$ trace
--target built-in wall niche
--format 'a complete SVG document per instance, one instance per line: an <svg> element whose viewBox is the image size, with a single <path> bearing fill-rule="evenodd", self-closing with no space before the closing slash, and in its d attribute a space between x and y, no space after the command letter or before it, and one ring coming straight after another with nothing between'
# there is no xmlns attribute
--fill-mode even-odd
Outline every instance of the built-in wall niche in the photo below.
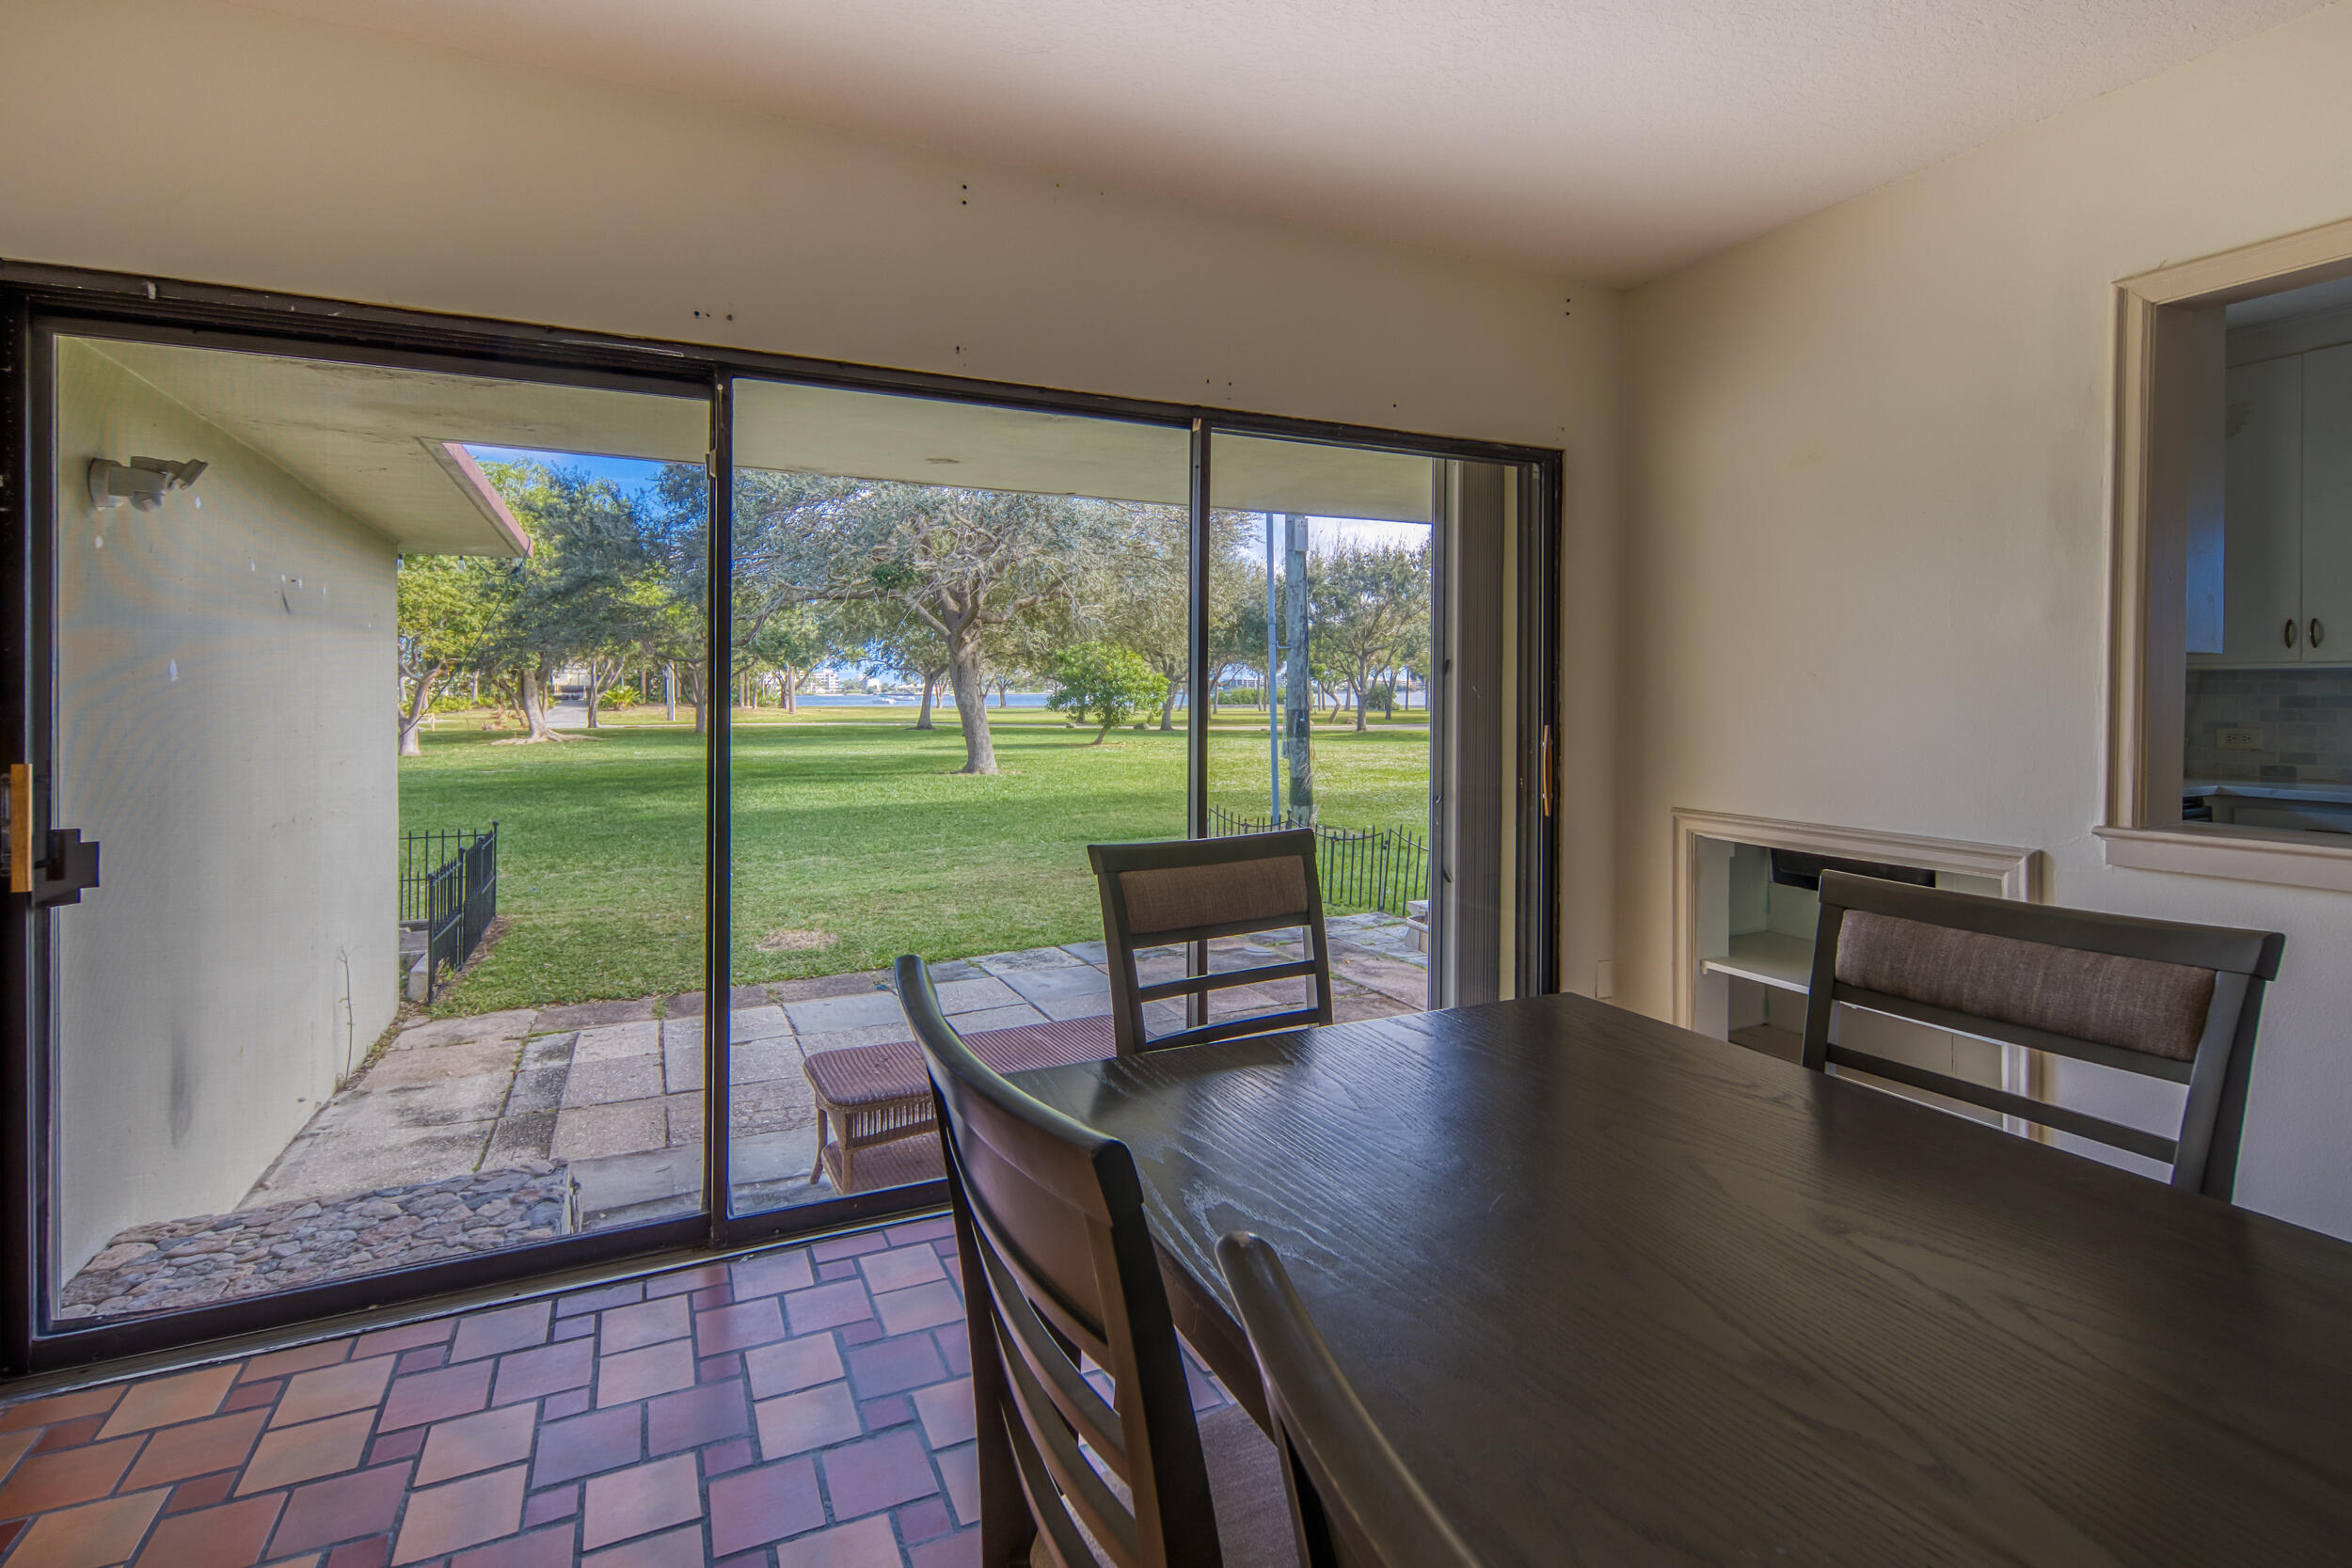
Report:
<svg viewBox="0 0 2352 1568"><path fill-rule="evenodd" d="M2018 848L1752 817L1677 812L1677 1022L1699 1032L1793 1062L1800 1057L1814 954L1820 874L1830 868L1983 895L2032 899L2037 895L2035 853ZM2042 1075L2038 1053L1849 1007L1838 1010L1836 1037L1859 1049L2039 1099ZM2030 1132L2030 1124L1899 1086L1879 1085L2021 1132Z"/></svg>

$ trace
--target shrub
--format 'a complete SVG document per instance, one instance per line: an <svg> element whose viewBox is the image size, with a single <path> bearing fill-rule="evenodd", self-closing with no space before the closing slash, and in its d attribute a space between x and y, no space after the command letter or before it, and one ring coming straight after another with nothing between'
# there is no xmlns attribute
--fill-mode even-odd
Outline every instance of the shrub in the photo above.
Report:
<svg viewBox="0 0 2352 1568"><path fill-rule="evenodd" d="M1168 682L1133 651L1106 642L1088 641L1065 649L1055 660L1051 673L1058 689L1047 705L1080 723L1091 722L1099 726L1093 744L1101 745L1110 729L1132 719L1136 713L1162 701L1168 691Z"/></svg>

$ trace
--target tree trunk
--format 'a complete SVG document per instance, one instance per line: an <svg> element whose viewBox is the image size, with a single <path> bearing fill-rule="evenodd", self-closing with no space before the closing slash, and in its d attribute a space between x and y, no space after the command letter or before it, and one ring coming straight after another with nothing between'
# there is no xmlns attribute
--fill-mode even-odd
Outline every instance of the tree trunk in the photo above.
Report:
<svg viewBox="0 0 2352 1568"><path fill-rule="evenodd" d="M977 626L970 626L961 639L949 639L949 675L967 753L966 765L960 772L972 775L994 775L998 772L985 705L985 674Z"/></svg>
<svg viewBox="0 0 2352 1568"><path fill-rule="evenodd" d="M408 710L401 724L398 754L404 756L421 755L421 731L428 711L432 689L447 671L447 665L445 661L434 666L420 678L412 695Z"/></svg>
<svg viewBox="0 0 2352 1568"><path fill-rule="evenodd" d="M938 673L926 670L923 673L923 690L917 720L914 728L919 731L932 731L935 727L932 717L933 701Z"/></svg>
<svg viewBox="0 0 2352 1568"><path fill-rule="evenodd" d="M585 665L586 678L584 689L586 718L586 728L593 731L599 727L600 701L606 682L600 675L596 661L591 660Z"/></svg>
<svg viewBox="0 0 2352 1568"><path fill-rule="evenodd" d="M539 664L523 666L517 673L517 701L527 731L526 738L532 742L551 741L558 738L548 721L544 693L544 683L550 677L544 659Z"/></svg>
<svg viewBox="0 0 2352 1568"><path fill-rule="evenodd" d="M1356 711L1355 733L1365 733L1367 729L1368 677L1359 677L1354 693Z"/></svg>
<svg viewBox="0 0 2352 1568"><path fill-rule="evenodd" d="M797 712L797 694L798 673L795 666L787 664L782 667L781 681L780 705L787 716L795 716Z"/></svg>
<svg viewBox="0 0 2352 1568"><path fill-rule="evenodd" d="M675 722L676 718L676 670L674 662L663 665L663 675L665 721Z"/></svg>
<svg viewBox="0 0 2352 1568"><path fill-rule="evenodd" d="M1172 680L1168 686L1164 696L1158 729L1164 734L1172 730L1172 714L1180 686Z"/></svg>
<svg viewBox="0 0 2352 1568"><path fill-rule="evenodd" d="M708 665L707 660L696 660L691 666L694 734L702 735L707 734L707 711L710 700Z"/></svg>

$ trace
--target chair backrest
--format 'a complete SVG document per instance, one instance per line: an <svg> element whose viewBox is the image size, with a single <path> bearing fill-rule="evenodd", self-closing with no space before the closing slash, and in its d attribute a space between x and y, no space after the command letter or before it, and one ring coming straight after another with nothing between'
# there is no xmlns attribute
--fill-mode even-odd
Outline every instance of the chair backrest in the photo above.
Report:
<svg viewBox="0 0 2352 1568"><path fill-rule="evenodd" d="M1230 837L1089 846L1089 852L1101 893L1117 1046L1120 1054L1332 1022L1328 957L1312 830L1298 829ZM1144 983L1138 968L1137 946L1168 946L1293 927L1306 929L1309 953L1297 960ZM1218 990L1293 978L1311 980L1313 999L1303 1006L1207 1022L1188 1014L1188 1026L1152 1039L1146 1031L1145 1004L1178 997L1205 999Z"/></svg>
<svg viewBox="0 0 2352 1568"><path fill-rule="evenodd" d="M980 1491L990 1546L1025 1544L986 1517L992 1497L1025 1497L1038 1543L1060 1568L1096 1568L1088 1537L1117 1568L1218 1567L1221 1560L1207 1475L1177 1341L1128 1148L1022 1092L973 1053L946 1021L921 959L898 959L897 990L923 1050L932 1084L964 1272L975 1405L982 1427ZM1113 1392L1107 1401L1083 1374L1081 1354L1109 1375ZM1120 1484L1108 1484L1079 1447L1082 1442ZM991 1475L1009 1448L1012 1476Z"/></svg>
<svg viewBox="0 0 2352 1568"><path fill-rule="evenodd" d="M1834 871L1823 874L1803 1061L1815 1070L1845 1067L2155 1159L2172 1166L2172 1183L2227 1200L2233 1189L2247 1090L2264 987L2277 973L2284 937L2272 933L2172 923L1903 885ZM1833 1013L1841 1004L2187 1085L2179 1135L2168 1137L2031 1098L1843 1046L1832 1039Z"/></svg>
<svg viewBox="0 0 2352 1568"><path fill-rule="evenodd" d="M1219 1240L1218 1257L1263 1376L1302 1568L1477 1568L1478 1561L1395 1453L1330 1354L1273 1247L1256 1235L1236 1231Z"/></svg>

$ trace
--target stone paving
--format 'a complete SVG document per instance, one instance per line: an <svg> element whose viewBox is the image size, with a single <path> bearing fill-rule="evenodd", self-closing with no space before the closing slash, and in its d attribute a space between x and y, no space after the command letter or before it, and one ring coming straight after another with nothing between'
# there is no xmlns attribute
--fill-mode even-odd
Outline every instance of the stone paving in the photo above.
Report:
<svg viewBox="0 0 2352 1568"><path fill-rule="evenodd" d="M574 1228L574 1189L567 1172L548 1161L528 1161L516 1167L477 1172L420 1185L386 1187L317 1202L305 1200L139 1227L121 1232L70 1282L64 1292L60 1318L174 1309L310 1284L330 1278L545 1241Z"/></svg>
<svg viewBox="0 0 2352 1568"><path fill-rule="evenodd" d="M255 1290L401 1265L439 1252L405 1254L354 1210L370 1203L400 1205L433 1189L512 1171L548 1172L571 1185L564 1227L590 1229L699 1210L704 1100L701 999L698 993L436 1019L404 1031L361 1075L317 1112L239 1207L244 1218L203 1216L179 1222L177 1240L192 1259L197 1235L247 1233L266 1210L278 1263L236 1277L265 1279ZM815 1053L913 1037L884 974L860 973L736 989L732 1001L733 1100L729 1150L738 1209L764 1210L832 1196L830 1185L810 1176L817 1155L816 1112L802 1063ZM1103 942L1089 942L941 963L931 970L949 1020L966 1033L1107 1014L1110 991ZM1425 1004L1426 962L1403 922L1376 914L1330 919L1335 1015L1341 1022L1419 1010ZM136 1285L93 1264L68 1285L66 1300L88 1310L157 1309L164 1285L200 1291L210 1264L131 1296ZM1212 968L1248 967L1292 952L1280 942L1231 940L1212 944ZM1217 992L1215 1010L1249 1010L1283 1000L1275 986ZM1176 1003L1152 1004L1154 1031L1182 1024ZM527 1239L534 1224L482 1243L502 1247ZM448 1240L419 1226L413 1247L437 1247ZM146 1237L124 1232L102 1258Z"/></svg>

